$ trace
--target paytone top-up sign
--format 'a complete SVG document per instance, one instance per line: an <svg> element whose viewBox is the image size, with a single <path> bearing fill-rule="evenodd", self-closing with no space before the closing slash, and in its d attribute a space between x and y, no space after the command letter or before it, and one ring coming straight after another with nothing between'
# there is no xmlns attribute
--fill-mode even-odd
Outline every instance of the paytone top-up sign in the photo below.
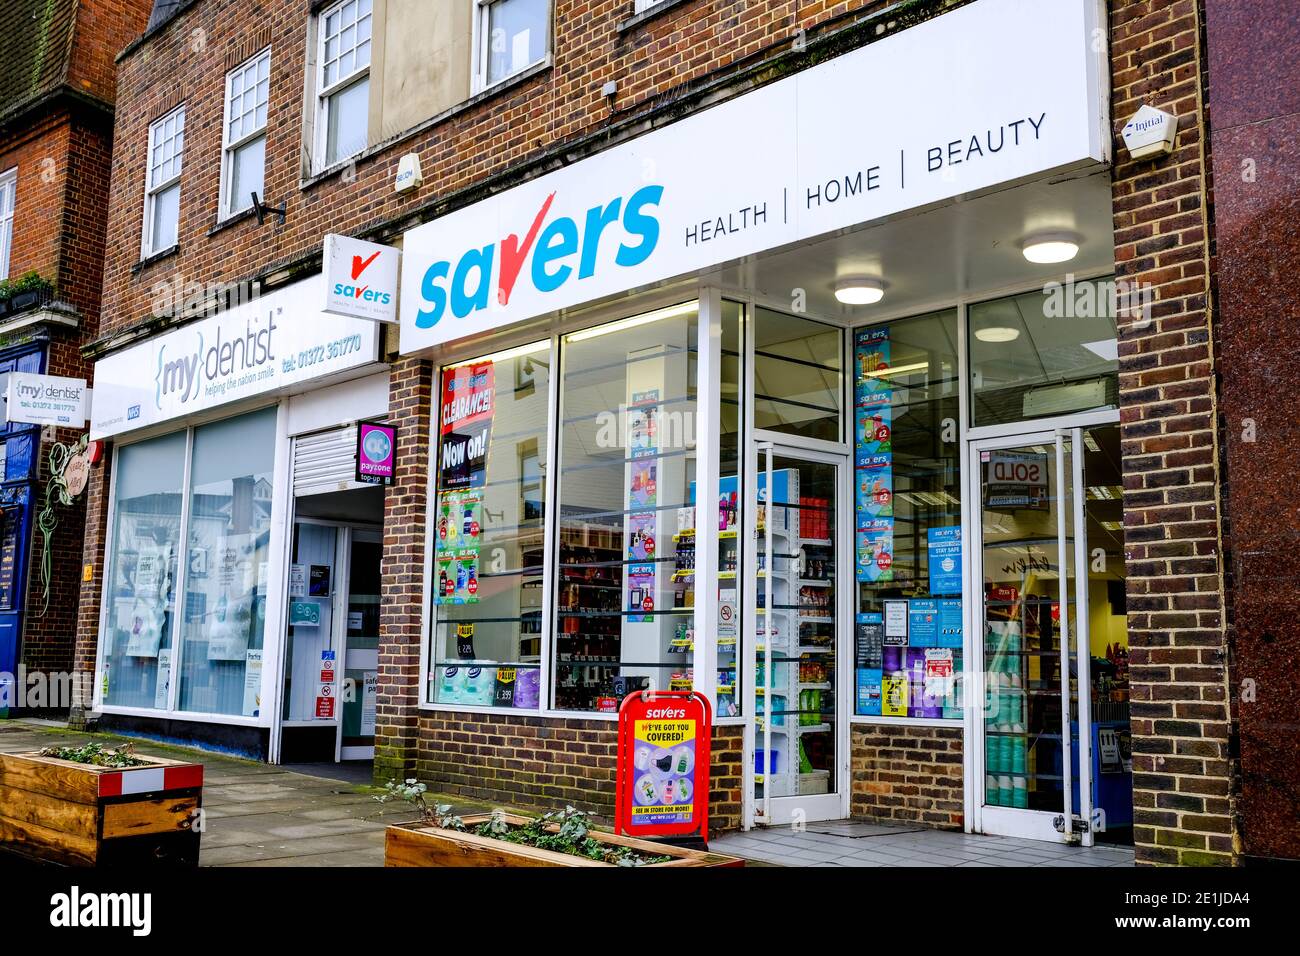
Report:
<svg viewBox="0 0 1300 956"><path fill-rule="evenodd" d="M365 366L377 361L379 327L375 322L332 315L321 311L323 276L315 276L114 354L96 363L91 420L91 439L103 438L262 394L286 390L307 381Z"/></svg>
<svg viewBox="0 0 1300 956"><path fill-rule="evenodd" d="M1096 37L1102 24L1100 0L980 0L425 224L405 234L401 298L401 349L406 354L518 322L547 312L990 187L1107 160L1110 141Z"/></svg>

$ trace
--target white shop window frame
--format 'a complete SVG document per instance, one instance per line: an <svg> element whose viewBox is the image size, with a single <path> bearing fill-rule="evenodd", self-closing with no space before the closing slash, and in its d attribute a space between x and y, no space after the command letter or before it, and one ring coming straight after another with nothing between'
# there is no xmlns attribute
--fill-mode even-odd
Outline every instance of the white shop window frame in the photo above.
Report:
<svg viewBox="0 0 1300 956"><path fill-rule="evenodd" d="M0 173L0 280L8 279L10 272L10 267L12 252L16 202L17 167L15 166Z"/></svg>
<svg viewBox="0 0 1300 956"><path fill-rule="evenodd" d="M563 357L561 344L565 335L691 301L699 302L697 350L697 416L714 417L701 409L714 407L721 400L720 351L723 292L694 285L636 298L613 308L597 310L569 322L549 335L539 335L536 329L511 336L491 352L479 347L458 349L439 358L434 368L435 382L432 413L436 418L443 370L476 358L547 339L552 356L551 393L548 397L546 448L550 465L544 498L543 623L540 646L539 708L527 709L436 702L432 699L430 674L436 663L432 642L437 613L431 598L422 603L418 708L423 711L553 719L576 719L617 722L618 714L558 709L551 706L557 569L556 562L560 485L558 464L560 447L559 423L562 410ZM423 594L432 595L436 586L435 535L428 532L437 524L437 442L431 444L428 473L423 580ZM695 682L715 705L716 649L709 641L696 647L694 664ZM717 596L701 597L698 573L694 622L696 633L707 633L706 624L716 618ZM697 443L697 484L718 476L718 449ZM717 532L710 522L704 522L702 550L712 542L712 562L716 565ZM715 719L715 725L744 725L745 717Z"/></svg>
<svg viewBox="0 0 1300 956"><path fill-rule="evenodd" d="M148 132L144 168L144 196L141 241L141 258L145 259L164 252L178 244L180 237L181 205L183 198L181 183L183 171L186 106L182 103L151 123ZM156 246L153 234L154 208L159 196L173 187L178 190L177 209L177 238L172 245L160 247ZM166 161L176 160L177 165L176 172L160 182L154 182L153 177L154 168L153 155L158 136L164 131L167 120L177 120L175 132L168 142L174 144L179 139L179 145Z"/></svg>
<svg viewBox="0 0 1300 956"><path fill-rule="evenodd" d="M502 0L467 0L473 4L472 42L473 52L472 62L471 93L475 95L506 84L532 69L544 65L549 65L553 60L553 46L555 37L554 22L554 0L543 0L547 5L545 50L541 57L493 81L488 80L490 33L489 27L491 8Z"/></svg>
<svg viewBox="0 0 1300 956"><path fill-rule="evenodd" d="M223 142L221 158L219 211L219 220L223 221L233 216L252 208L251 198L244 199L244 206L232 201L231 190L236 151L259 138L268 141L269 111L269 95L271 60L271 45L263 49L228 72L225 79L222 134ZM266 107L266 119L250 133L242 130L238 138L230 139L233 82L251 68L255 72L262 61L267 62L268 92ZM265 200L265 177L266 159L264 146L263 161L263 187L260 199ZM254 108L254 121L256 117L257 102L255 97ZM259 83L254 76L254 87Z"/></svg>
<svg viewBox="0 0 1300 956"><path fill-rule="evenodd" d="M292 499L291 472L287 403L262 401L223 409L221 414L173 421L113 443L105 528L107 532L102 573L92 705L92 713L250 727L272 727L274 707L279 705L275 676L280 673L284 644L288 562L288 501ZM182 649L180 641L188 563L188 539L194 433L198 427L269 408L277 408L272 508L268 542L268 584L263 640L262 699L264 703L258 716L177 710ZM116 500L119 452L126 447L183 430L186 434L180 521L180 546L174 590L176 597L169 633L171 656L166 710L104 703L102 677L108 645L104 638L108 624L110 587L113 579L115 555L109 551L115 540ZM290 488L287 493L276 493L281 486Z"/></svg>
<svg viewBox="0 0 1300 956"><path fill-rule="evenodd" d="M370 11L365 15L371 21L371 37L366 42L370 43L369 55L364 67L355 66L347 76L340 76L327 86L325 80L326 60L325 51L327 39L326 22L331 15L341 12L350 3L360 4L361 0L340 0L315 14L314 63L312 69L312 86L314 91L312 168L315 173L344 164L367 149L369 136L348 153L342 153L331 161L327 159L329 115L329 103L333 96L370 77L374 50L374 13L373 0ZM369 121L369 107L367 107L367 125Z"/></svg>

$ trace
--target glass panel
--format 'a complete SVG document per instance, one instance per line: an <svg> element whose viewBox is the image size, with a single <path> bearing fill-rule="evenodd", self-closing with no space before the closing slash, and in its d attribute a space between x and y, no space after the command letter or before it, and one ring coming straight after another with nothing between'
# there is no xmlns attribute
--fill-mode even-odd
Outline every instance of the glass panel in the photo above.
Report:
<svg viewBox="0 0 1300 956"><path fill-rule="evenodd" d="M491 84L519 72L544 58L548 50L550 0L498 0L488 8L488 58L486 81Z"/></svg>
<svg viewBox="0 0 1300 956"><path fill-rule="evenodd" d="M159 709L167 708L172 650L171 634L182 510L186 433L178 433L122 447L118 453L116 469L107 612L103 633L107 642L101 675L103 702L113 705Z"/></svg>
<svg viewBox="0 0 1300 956"><path fill-rule="evenodd" d="M855 713L859 715L920 718L961 718L962 631L961 496L958 431L960 382L957 355L957 312L950 310L856 330L854 399L857 616L855 623ZM886 610L901 615L906 629L885 634Z"/></svg>
<svg viewBox="0 0 1300 956"><path fill-rule="evenodd" d="M176 245L178 236L178 223L180 192L180 184L176 183L156 194L152 198L151 252L158 252Z"/></svg>
<svg viewBox="0 0 1300 956"><path fill-rule="evenodd" d="M743 305L725 300L722 304L721 337L719 473L722 482L717 499L717 516L719 532L719 617L716 630L717 646L717 681L715 717L739 716L744 697L741 682L740 655L744 630L739 570L744 566L744 549L741 532L746 498L744 481L740 471L744 416L743 407Z"/></svg>
<svg viewBox="0 0 1300 956"><path fill-rule="evenodd" d="M641 687L689 688L693 680L694 567L681 568L676 545L693 534L696 524L694 503L697 304L688 303L573 334L565 342L560 463L559 563L554 661L554 703L560 709L614 712L625 694Z"/></svg>
<svg viewBox="0 0 1300 956"><path fill-rule="evenodd" d="M345 680L342 714L342 746L373 746L376 721L382 546L378 541L358 540L358 532L353 530L347 600Z"/></svg>
<svg viewBox="0 0 1300 956"><path fill-rule="evenodd" d="M986 693L985 708L985 801L988 805L1057 812L1064 811L1062 744L1062 674L1073 691L1074 654L1064 671L1062 665L1058 508L1066 508L1066 616L1074 637L1073 545L1070 508L1070 448L1066 442L1064 500L1058 497L1058 474L1054 443L980 452L983 555Z"/></svg>
<svg viewBox="0 0 1300 956"><path fill-rule="evenodd" d="M1042 290L971 306L969 311L973 425L988 425L1118 405L1117 350L1113 280L1072 282L1047 284Z"/></svg>
<svg viewBox="0 0 1300 956"><path fill-rule="evenodd" d="M758 307L756 311L754 362L754 423L756 428L834 442L842 440L840 428L842 359L842 333L840 329L817 322Z"/></svg>
<svg viewBox="0 0 1300 956"><path fill-rule="evenodd" d="M251 195L255 190L264 199L264 157L266 136L260 136L231 152L229 212L233 214L253 205Z"/></svg>
<svg viewBox="0 0 1300 956"><path fill-rule="evenodd" d="M442 374L436 508L432 533L435 539L433 654L435 663L428 690L430 700L440 703L533 710L539 708L541 655L545 480L549 470L547 432L552 357L549 344L544 342L444 369Z"/></svg>
<svg viewBox="0 0 1300 956"><path fill-rule="evenodd" d="M367 76L329 97L328 108L328 123L326 149L326 164L331 165L363 150L367 144L368 105L369 99L369 81Z"/></svg>
<svg viewBox="0 0 1300 956"><path fill-rule="evenodd" d="M835 549L837 509L836 466L773 456L770 493L766 454L760 450L758 461L758 538L755 798L823 794L835 791L836 582ZM766 730L770 727L771 754L767 757ZM767 550L770 530L771 558Z"/></svg>
<svg viewBox="0 0 1300 956"><path fill-rule="evenodd" d="M297 721L316 719L316 697L320 682L322 651L335 650L332 640L332 604L329 593L333 583L338 531L336 527L299 521L295 522L292 555L289 577L286 654L283 719Z"/></svg>
<svg viewBox="0 0 1300 956"><path fill-rule="evenodd" d="M1093 831L1098 841L1132 843L1132 766L1126 590L1126 566L1124 552L1120 428L1116 424L1083 432L1089 602L1090 701L1092 728Z"/></svg>
<svg viewBox="0 0 1300 956"><path fill-rule="evenodd" d="M194 429L190 508L187 535L189 569L183 607L179 711L257 716L260 712L261 672L267 584L268 539L272 505L277 411L271 408Z"/></svg>

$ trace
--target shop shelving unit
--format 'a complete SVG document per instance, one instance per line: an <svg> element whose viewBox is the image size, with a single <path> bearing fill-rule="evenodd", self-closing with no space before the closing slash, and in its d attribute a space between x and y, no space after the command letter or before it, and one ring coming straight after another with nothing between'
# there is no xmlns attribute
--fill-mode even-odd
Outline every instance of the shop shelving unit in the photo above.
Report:
<svg viewBox="0 0 1300 956"><path fill-rule="evenodd" d="M770 721L772 749L777 756L774 771L765 753L755 768L756 797L760 800L769 786L771 798L824 793L830 789L829 767L818 767L814 758L834 753L828 738L833 733L834 693L833 685L835 620L833 614L834 544L831 538L812 537L802 532L812 527L802 513L809 508L800 495L798 471L787 470L787 503L759 509L759 541L765 540L770 520L773 555L765 562L761 551L758 573L756 731L760 751L766 725ZM826 680L805 680L807 670L822 663L827 671ZM772 675L764 674L763 661L770 640ZM824 606L812 603L812 592L827 591ZM815 707L806 706L804 692L814 692L819 696ZM805 576L814 561L820 562L820 577Z"/></svg>

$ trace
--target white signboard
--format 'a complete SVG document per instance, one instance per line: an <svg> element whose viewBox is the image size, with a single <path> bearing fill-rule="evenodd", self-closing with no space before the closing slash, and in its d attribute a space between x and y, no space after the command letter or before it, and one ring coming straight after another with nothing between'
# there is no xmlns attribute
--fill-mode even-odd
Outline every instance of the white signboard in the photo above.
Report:
<svg viewBox="0 0 1300 956"><path fill-rule="evenodd" d="M88 416L89 392L86 380L15 371L8 375L6 399L8 421L78 428L84 427Z"/></svg>
<svg viewBox="0 0 1300 956"><path fill-rule="evenodd" d="M1100 0L981 0L746 94L406 232L401 295L401 349L408 354L652 282L691 273L754 253L1000 185L1108 160L1110 136L1102 88L1105 49L1095 50L1094 30L1103 27Z"/></svg>
<svg viewBox="0 0 1300 956"><path fill-rule="evenodd" d="M91 439L103 438L258 395L282 391L311 380L376 363L379 337L377 323L331 315L321 311L323 276L316 276L106 357L95 364L95 394L91 417Z"/></svg>
<svg viewBox="0 0 1300 956"><path fill-rule="evenodd" d="M392 323L397 321L397 297L400 251L392 247L329 233L325 238L323 259L326 279L324 286L324 312L371 321Z"/></svg>

